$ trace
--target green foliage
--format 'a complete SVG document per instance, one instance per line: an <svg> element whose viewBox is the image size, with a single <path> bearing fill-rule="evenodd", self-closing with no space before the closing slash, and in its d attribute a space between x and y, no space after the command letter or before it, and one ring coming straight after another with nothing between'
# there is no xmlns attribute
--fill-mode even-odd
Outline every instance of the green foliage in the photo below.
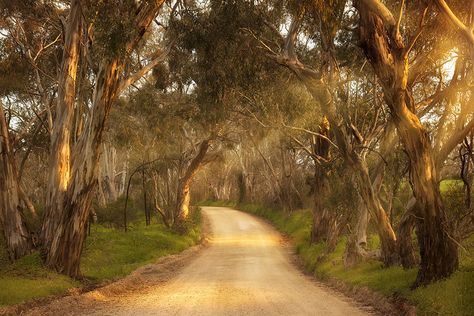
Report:
<svg viewBox="0 0 474 316"><path fill-rule="evenodd" d="M408 300L417 306L420 315L472 315L474 310L474 260L469 255L461 256L461 268L449 278L412 291L410 287L416 278L417 269L404 270L400 267L384 268L381 262L370 260L365 261L353 268L346 269L343 264L343 254L348 240L344 237L340 239L335 250L329 254L326 253L326 245L322 243L316 244L310 244L309 240L311 225L311 212L304 210L294 212L289 216L282 212L263 207L259 205L243 204L238 206L239 209L268 219L282 232L289 235L292 239L298 254L302 259L306 269L320 279L339 279L351 286L364 286L388 296L400 296ZM374 236L369 236L369 248L376 248L379 240ZM471 240L466 246L472 251L474 244Z"/></svg>
<svg viewBox="0 0 474 316"><path fill-rule="evenodd" d="M228 109L236 101L232 93L236 90L254 90L265 84L263 78L274 72L275 67L265 55L256 50L256 46L251 32L258 36L265 29L263 17L259 14L256 4L251 2L230 0L224 1L210 0L209 10L188 9L182 12L180 17L171 21L168 37L180 40L171 53L169 68L172 75L171 80L179 86L194 84L197 103L208 122L217 123L226 115Z"/></svg>
<svg viewBox="0 0 474 316"><path fill-rule="evenodd" d="M462 268L456 272L448 279L437 282L426 287L422 287L406 295L409 299L417 303L420 315L473 315L474 311L474 265Z"/></svg>
<svg viewBox="0 0 474 316"><path fill-rule="evenodd" d="M457 218L461 218L463 214L466 210L466 205L465 200L466 198L462 180L445 180L440 183L440 191L441 191L446 211L449 217Z"/></svg>
<svg viewBox="0 0 474 316"><path fill-rule="evenodd" d="M103 225L109 227L116 227L114 228L124 227L124 216L125 196L120 196L116 201L112 202L106 206L102 207L96 206L96 211L98 222ZM127 206L127 222L134 222L138 221L144 217L144 210L138 207L137 203L131 198L129 198Z"/></svg>
<svg viewBox="0 0 474 316"><path fill-rule="evenodd" d="M126 45L135 34L134 22L136 3L134 0L111 0L107 1L90 1L89 5L85 6L87 19L94 24L94 51L95 55L99 60L103 58L108 59L124 57L126 52Z"/></svg>
<svg viewBox="0 0 474 316"><path fill-rule="evenodd" d="M289 9L294 15L303 10L311 15L313 24L319 26L321 30L325 33L324 36L333 39L338 31L346 2L346 0L302 0L287 0Z"/></svg>
<svg viewBox="0 0 474 316"><path fill-rule="evenodd" d="M341 214L345 212L352 212L354 208L354 204L359 198L353 181L351 181L352 174L342 161L334 163L331 167L330 176L330 188L323 200L326 208L332 210Z"/></svg>

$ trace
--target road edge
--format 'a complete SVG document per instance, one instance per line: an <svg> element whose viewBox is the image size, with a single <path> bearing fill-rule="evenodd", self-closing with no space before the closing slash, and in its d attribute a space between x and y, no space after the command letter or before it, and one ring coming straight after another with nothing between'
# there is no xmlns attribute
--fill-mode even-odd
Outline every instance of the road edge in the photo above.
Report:
<svg viewBox="0 0 474 316"><path fill-rule="evenodd" d="M370 308L369 312L379 315L410 316L416 316L416 307L410 304L406 299L399 297L388 297L380 293L374 291L364 286L351 285L339 279L331 278L325 280L319 279L307 270L301 257L296 253L292 238L280 230L268 219L238 208L238 206L221 206L223 207L239 211L251 216L270 227L281 236L286 245L287 251L291 262L301 272L313 282L354 301L360 308L365 309Z"/></svg>
<svg viewBox="0 0 474 316"><path fill-rule="evenodd" d="M0 308L0 316L8 316L23 315L30 312L38 315L42 315L42 310L49 310L49 306L54 305L59 305L64 301L76 301L80 310L80 305L81 297L87 296L89 300L95 297L99 300L104 300L107 296L111 297L115 295L124 295L139 289L145 288L153 285L152 282L165 282L171 279L183 269L200 254L200 252L208 246L211 229L210 223L206 216L202 216L201 238L197 244L186 249L178 253L161 257L154 262L140 267L135 270L125 277L118 279L104 281L100 283L92 285L86 285L70 289L64 293L34 299L18 304ZM143 276L148 276L154 274L153 279L147 279Z"/></svg>

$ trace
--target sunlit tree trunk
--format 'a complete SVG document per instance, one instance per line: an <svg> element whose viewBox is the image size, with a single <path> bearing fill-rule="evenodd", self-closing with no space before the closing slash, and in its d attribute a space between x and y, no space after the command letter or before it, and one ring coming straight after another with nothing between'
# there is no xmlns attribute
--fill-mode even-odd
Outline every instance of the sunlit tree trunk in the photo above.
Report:
<svg viewBox="0 0 474 316"><path fill-rule="evenodd" d="M70 183L64 192L62 207L59 213L58 223L53 234L48 235L51 239L46 258L46 264L65 274L75 277L79 275L79 262L86 231L86 225L92 200L94 189L97 183L98 175L98 164L100 156L100 148L106 119L111 106L115 98L116 89L119 82L119 68L117 60L109 63L102 64L97 77L97 83L94 94L93 106L89 120L74 149L71 159L72 163L70 174Z"/></svg>
<svg viewBox="0 0 474 316"><path fill-rule="evenodd" d="M179 179L178 187L177 200L177 213L176 211L177 219L181 222L186 221L189 215L190 199L190 189L191 183L194 177L198 171L203 165L205 157L210 145L211 140L208 139L201 142L198 149L197 153L186 170L184 176Z"/></svg>
<svg viewBox="0 0 474 316"><path fill-rule="evenodd" d="M46 255L47 265L48 263L49 252L52 247L58 247L53 245L53 237L61 220L63 209L65 205L66 193L69 185L71 174L70 168L71 134L75 97L76 80L80 49L80 43L82 31L82 18L81 5L79 0L72 0L66 26L64 33L64 44L61 69L59 74L58 85L58 99L55 118L51 135L48 190L44 217L41 234L41 239L43 251Z"/></svg>
<svg viewBox="0 0 474 316"><path fill-rule="evenodd" d="M421 262L415 286L428 283L434 280L449 276L458 266L458 254L456 244L451 240L439 188L436 169L430 140L428 135L414 111L413 99L407 86L408 76L408 53L396 27L396 23L390 11L379 0L360 0L355 3L360 15L359 25L361 45L380 80L384 93L384 97L398 131L399 137L404 147L410 162L410 176L413 192L418 204L416 218L417 235L420 247Z"/></svg>
<svg viewBox="0 0 474 316"><path fill-rule="evenodd" d="M0 102L0 197L0 222L3 232L9 257L12 261L32 252L32 244L29 232L22 218L21 189L18 180L17 167L13 151L11 146L8 129L8 124L5 117L3 106Z"/></svg>

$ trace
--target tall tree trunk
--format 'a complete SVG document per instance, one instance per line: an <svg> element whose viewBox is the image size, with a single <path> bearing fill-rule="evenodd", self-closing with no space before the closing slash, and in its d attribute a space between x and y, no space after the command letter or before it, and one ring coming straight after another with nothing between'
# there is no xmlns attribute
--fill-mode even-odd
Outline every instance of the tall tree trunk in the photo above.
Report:
<svg viewBox="0 0 474 316"><path fill-rule="evenodd" d="M356 224L353 231L350 235L345 251L344 256L344 263L345 267L352 267L357 265L365 257L367 257L367 253L365 248L367 244L367 227L369 219L369 214L367 208L359 194L357 197L357 202L354 204L357 209L357 215Z"/></svg>
<svg viewBox="0 0 474 316"><path fill-rule="evenodd" d="M398 258L396 236L391 225L388 217L373 187L366 164L362 161L360 157L356 157L352 166L353 170L357 172L357 176L356 179L360 192L359 192L366 207L371 211L373 216L376 221L378 234L380 238L382 251L382 259L385 265L388 266L398 263Z"/></svg>
<svg viewBox="0 0 474 316"><path fill-rule="evenodd" d="M22 218L21 189L18 180L17 168L15 159L9 136L8 127L5 116L3 106L0 102L0 197L0 222L3 232L9 257L12 261L30 253L33 247L29 232Z"/></svg>
<svg viewBox="0 0 474 316"><path fill-rule="evenodd" d="M238 189L238 203L242 203L247 201L248 185L248 175L247 168L244 161L244 158L243 149L241 145L237 153L239 160L239 162L241 169L240 173L237 175Z"/></svg>
<svg viewBox="0 0 474 316"><path fill-rule="evenodd" d="M413 98L407 86L408 78L408 52L402 40L394 18L389 10L379 0L359 0L354 3L359 11L360 19L359 26L361 45L380 80L384 93L384 97L398 131L399 137L404 147L410 161L410 176L413 192L418 204L416 218L417 235L419 240L421 260L420 267L414 287L426 283L448 276L458 267L458 253L456 245L450 238L449 230L439 189L436 168L429 136L414 112Z"/></svg>
<svg viewBox="0 0 474 316"><path fill-rule="evenodd" d="M104 60L100 63L92 100L93 105L83 131L79 137L69 160L69 148L65 150L66 138L64 134L71 125L69 120L58 114L55 124L67 124L63 129L55 126L59 131L57 136L53 137L52 148L59 148L65 152L61 157L68 168L62 168L59 162L59 181L53 179L50 199L50 208L43 224L43 240L45 260L46 265L72 277L78 277L80 273L79 267L93 193L98 181L98 168L104 129L106 121L113 103L126 85L132 83L129 76L126 80L121 78L124 68L124 56ZM61 111L69 112L69 103L74 101L72 86L69 81L75 77L75 70L71 65L69 58L75 50L70 48L76 46L76 38L80 33L81 19L80 9L78 1L73 0L67 28L65 46L65 53L63 67L60 77L60 91L65 87L70 87L65 90L66 102L59 101L58 108L66 107L68 110L57 109ZM126 45L126 50L129 54L136 46L153 20L164 1L160 0L141 2L135 13L135 19L132 30L134 34ZM62 80L63 77L70 75L72 68L74 76ZM51 198L54 194L55 200Z"/></svg>
<svg viewBox="0 0 474 316"><path fill-rule="evenodd" d="M330 211L324 206L324 200L328 190L328 185L327 172L323 161L319 161L318 159L314 159L315 167L313 193L313 200L312 215L313 221L311 235L311 242L316 243L323 241L327 241L329 236ZM320 157L324 160L328 160L329 156L330 145L328 140L329 134L329 124L325 117L321 123L319 133L327 138L324 138L318 135L315 141L313 150L316 157Z"/></svg>
<svg viewBox="0 0 474 316"><path fill-rule="evenodd" d="M48 192L46 202L46 206L41 233L42 251L48 256L49 249L53 246L53 237L60 222L65 202L66 193L70 180L70 146L75 96L76 78L79 58L82 29L82 18L81 5L79 0L72 0L66 26L64 33L64 44L61 70L59 74L58 85L58 100L51 138L49 162L49 173Z"/></svg>
<svg viewBox="0 0 474 316"><path fill-rule="evenodd" d="M417 262L415 255L415 252L412 240L412 235L415 224L415 215L416 199L412 198L409 202L407 206L407 210L402 217L399 225L398 232L399 239L398 240L398 248L400 259L402 266L406 269L412 268L416 266Z"/></svg>
<svg viewBox="0 0 474 316"><path fill-rule="evenodd" d="M397 253L396 236L385 211L374 189L365 160L361 157L347 141L348 138L343 126L338 123L340 120L337 115L334 103L327 86L325 84L314 71L302 65L297 66L291 65L293 70L303 82L312 96L321 106L323 112L327 117L333 132L336 143L346 164L354 171L359 192L365 205L375 220L377 225L377 230L380 238L382 251L382 260L386 266L395 265L398 261Z"/></svg>

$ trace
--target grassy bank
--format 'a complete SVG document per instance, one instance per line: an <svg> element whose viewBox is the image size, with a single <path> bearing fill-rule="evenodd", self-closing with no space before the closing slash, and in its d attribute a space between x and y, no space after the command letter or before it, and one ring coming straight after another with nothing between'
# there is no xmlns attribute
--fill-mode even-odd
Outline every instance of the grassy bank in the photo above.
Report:
<svg viewBox="0 0 474 316"><path fill-rule="evenodd" d="M297 252L302 259L307 270L319 279L324 280L331 278L341 280L352 286L364 286L388 296L401 296L417 306L418 315L474 315L474 262L473 255L461 252L461 268L448 279L411 291L410 286L416 278L416 269L405 270L399 267L383 268L381 263L376 261L366 261L354 268L346 269L343 264L343 254L346 244L346 238L341 238L335 251L325 256L323 260L316 260L326 253L325 244L316 244L310 245L309 238L311 226L311 213L306 210L297 211L288 216L282 212L277 211L257 205L247 204L237 205L231 202L215 202L206 204L233 206L239 209L264 218L272 222L277 229L291 237ZM371 236L369 242L372 247L376 247L378 243L376 236ZM470 245L472 251L474 246Z"/></svg>
<svg viewBox="0 0 474 316"><path fill-rule="evenodd" d="M26 257L12 264L8 263L5 257L5 253L0 254L0 307L20 303L30 299L44 297L49 295L65 293L68 289L86 284L92 284L125 276L140 266L156 261L160 257L179 252L197 243L200 239L200 220L188 234L184 235L176 234L160 224L153 224L149 226L142 224L133 224L127 233L119 230L98 225L92 225L91 234L86 240L86 244L81 263L81 271L86 279L82 283L62 275L53 272L43 267L38 252Z"/></svg>

